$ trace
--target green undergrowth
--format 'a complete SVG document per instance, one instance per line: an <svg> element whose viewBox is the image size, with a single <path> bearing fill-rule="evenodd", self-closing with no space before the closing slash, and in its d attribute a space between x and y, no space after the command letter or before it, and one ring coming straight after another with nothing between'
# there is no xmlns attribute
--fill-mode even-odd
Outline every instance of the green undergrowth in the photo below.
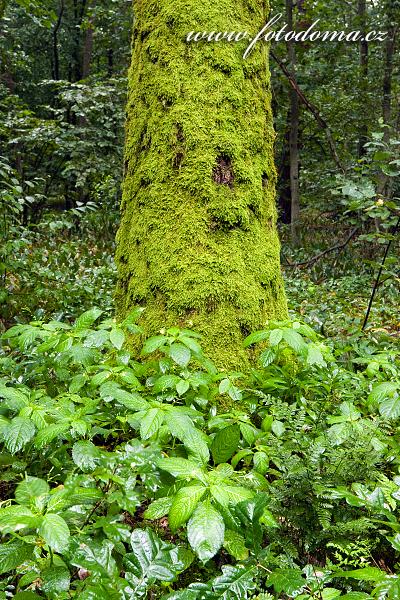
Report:
<svg viewBox="0 0 400 600"><path fill-rule="evenodd" d="M287 598L330 600L341 597L350 600L398 598L400 593L399 467L400 370L399 351L388 335L379 338L353 337L346 347L331 342L300 321L270 322L266 329L249 335L244 346L259 349L259 360L248 373L219 372L201 350L203 340L195 332L177 328L163 330L145 342L140 357L132 356L125 343L128 337L141 335L140 308L119 324L94 307L73 322L39 321L14 326L3 334L0 361L1 504L0 509L0 597L30 600L35 598L95 600L114 599L225 600Z"/></svg>

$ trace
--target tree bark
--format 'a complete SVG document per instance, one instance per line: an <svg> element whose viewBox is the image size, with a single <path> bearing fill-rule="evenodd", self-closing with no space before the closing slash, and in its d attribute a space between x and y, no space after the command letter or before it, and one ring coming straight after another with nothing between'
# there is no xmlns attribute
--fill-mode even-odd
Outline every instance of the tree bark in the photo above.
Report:
<svg viewBox="0 0 400 600"><path fill-rule="evenodd" d="M250 31L264 25L268 8L264 1L224 0L217 4L212 0L182 2L134 0L135 17L133 55L129 78L125 164L121 224L117 237L116 261L118 269L116 300L118 318L123 318L135 305L146 307L141 323L145 336L156 333L164 326L177 325L194 329L203 334L205 350L220 368L241 368L247 365L247 356L241 341L250 332L265 326L266 320L287 318L287 310L280 266L280 246L276 228L274 142L266 48L261 43L245 61L242 56L247 43L185 42L189 31Z"/></svg>
<svg viewBox="0 0 400 600"><path fill-rule="evenodd" d="M298 95L294 89L290 86L290 135L289 139L290 153L290 176L291 198L291 233L292 243L297 247L300 243L300 196L299 173L299 129L300 105ZM297 84L296 69L296 64L297 60L294 40L287 42L288 57L291 73L295 83ZM294 31L293 4L293 0L286 0L286 5L287 27L288 31Z"/></svg>
<svg viewBox="0 0 400 600"><path fill-rule="evenodd" d="M368 83L369 59L369 47L367 39L366 41L367 29L367 17L366 0L358 0L358 10L357 14L359 23L359 27L362 34L362 38L359 45L360 82L360 95L361 105L360 110L361 122L358 146L358 154L359 158L365 155L365 145L368 141L368 123L367 118L368 112L366 109L367 105Z"/></svg>
<svg viewBox="0 0 400 600"><path fill-rule="evenodd" d="M388 35L386 39L384 51L384 72L382 90L382 115L384 123L388 127L385 127L383 141L388 144L390 138L390 127L392 119L392 105L393 85L392 81L393 77L394 59L395 48L396 44L397 28L394 22L394 14L389 5L388 14ZM387 196L388 188L389 178L383 171L379 176L377 190L378 197Z"/></svg>
<svg viewBox="0 0 400 600"><path fill-rule="evenodd" d="M60 78L59 57L58 40L58 32L60 28L62 21L64 10L64 0L61 0L58 16L57 20L54 26L52 34L53 40L53 74L52 72L53 79L58 81Z"/></svg>
<svg viewBox="0 0 400 600"><path fill-rule="evenodd" d="M94 34L92 18L91 16L89 19L87 28L85 32L85 38L83 50L82 71L82 79L86 79L90 74L91 63L92 59L93 47L93 36Z"/></svg>

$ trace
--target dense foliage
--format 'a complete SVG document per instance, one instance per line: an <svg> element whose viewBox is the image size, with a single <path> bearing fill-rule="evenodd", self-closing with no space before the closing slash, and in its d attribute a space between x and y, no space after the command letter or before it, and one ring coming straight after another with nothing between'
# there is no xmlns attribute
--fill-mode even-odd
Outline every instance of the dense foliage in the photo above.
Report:
<svg viewBox="0 0 400 600"><path fill-rule="evenodd" d="M303 322L270 323L269 329L249 335L244 345L263 348L252 374L218 372L201 351L201 341L194 332L174 328L145 341L140 360L132 356L125 343L129 336L140 334L140 309L119 325L92 308L71 324L55 321L16 325L3 334L1 395L2 487L0 567L3 574L3 591L18 591L15 597L78 598L249 598L262 591L291 598L367 598L371 596L397 598L400 581L394 574L400 549L397 504L400 493L398 435L400 376L399 355L386 336L370 341L359 339L351 349L332 345Z"/></svg>

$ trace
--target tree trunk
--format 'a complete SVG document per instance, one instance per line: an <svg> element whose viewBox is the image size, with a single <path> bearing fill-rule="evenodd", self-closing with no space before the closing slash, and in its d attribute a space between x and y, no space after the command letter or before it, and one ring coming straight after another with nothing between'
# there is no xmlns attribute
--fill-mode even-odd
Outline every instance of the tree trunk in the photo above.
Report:
<svg viewBox="0 0 400 600"><path fill-rule="evenodd" d="M293 244L297 247L300 243L300 197L299 174L299 129L300 107L299 98L294 88L290 87L290 135L289 139L290 157L290 176L291 198L291 236ZM287 42L288 58L293 79L297 84L296 69L296 50L294 41ZM287 25L288 31L294 31L293 6L293 0L286 0L286 5Z"/></svg>
<svg viewBox="0 0 400 600"><path fill-rule="evenodd" d="M85 38L83 50L82 71L82 79L86 79L90 74L91 63L92 59L93 47L93 36L94 34L92 17L90 17L88 23L87 28L85 32Z"/></svg>
<svg viewBox="0 0 400 600"><path fill-rule="evenodd" d="M369 46L366 38L367 32L367 23L366 0L358 0L358 11L357 15L359 24L359 28L362 34L362 38L360 42L359 49L360 77L360 97L361 103L360 112L361 122L358 146L358 154L359 158L365 155L365 145L368 141L368 113L367 109L368 91L369 52Z"/></svg>
<svg viewBox="0 0 400 600"><path fill-rule="evenodd" d="M122 220L117 239L118 283L116 293L117 314L121 319L137 304L146 307L142 320L145 335L154 334L164 326L177 325L194 329L204 334L204 348L220 368L240 368L247 364L247 355L242 347L243 336L264 326L267 319L287 318L287 311L280 266L280 248L276 226L275 188L276 174L273 155L274 138L266 47L260 43L245 61L242 56L247 44L220 42L185 42L189 31L251 31L264 23L267 16L265 1L225 0L217 4L212 0L181 2L135 0L134 46L129 82Z"/></svg>
<svg viewBox="0 0 400 600"><path fill-rule="evenodd" d="M393 86L392 81L393 77L394 59L397 29L394 22L394 15L389 5L387 18L388 24L388 35L385 43L384 56L384 70L382 96L382 114L384 123L388 126L385 127L383 141L388 144L390 137L390 127L392 119L392 104ZM379 176L377 190L377 195L386 197L389 178L385 173L381 172Z"/></svg>
<svg viewBox="0 0 400 600"><path fill-rule="evenodd" d="M53 64L52 75L53 79L58 81L60 78L59 55L58 42L58 32L61 26L65 6L64 5L64 0L61 0L60 4L59 9L58 17L53 29L52 35L53 39Z"/></svg>

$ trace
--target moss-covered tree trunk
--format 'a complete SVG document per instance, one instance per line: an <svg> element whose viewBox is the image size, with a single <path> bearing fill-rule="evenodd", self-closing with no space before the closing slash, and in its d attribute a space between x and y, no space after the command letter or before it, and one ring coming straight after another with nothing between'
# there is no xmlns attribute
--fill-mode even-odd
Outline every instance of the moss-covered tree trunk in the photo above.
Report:
<svg viewBox="0 0 400 600"><path fill-rule="evenodd" d="M276 229L274 143L266 46L261 44L244 60L241 55L249 42L186 42L189 31L258 31L265 23L268 6L264 0L135 0L134 45L129 81L122 221L118 235L116 259L118 268L117 311L121 318L136 304L147 307L142 321L146 334L155 334L162 326L179 325L197 330L204 335L206 350L220 367L238 367L246 360L241 340L250 332L263 327L267 319L286 318L287 311L280 267L280 247Z"/></svg>

